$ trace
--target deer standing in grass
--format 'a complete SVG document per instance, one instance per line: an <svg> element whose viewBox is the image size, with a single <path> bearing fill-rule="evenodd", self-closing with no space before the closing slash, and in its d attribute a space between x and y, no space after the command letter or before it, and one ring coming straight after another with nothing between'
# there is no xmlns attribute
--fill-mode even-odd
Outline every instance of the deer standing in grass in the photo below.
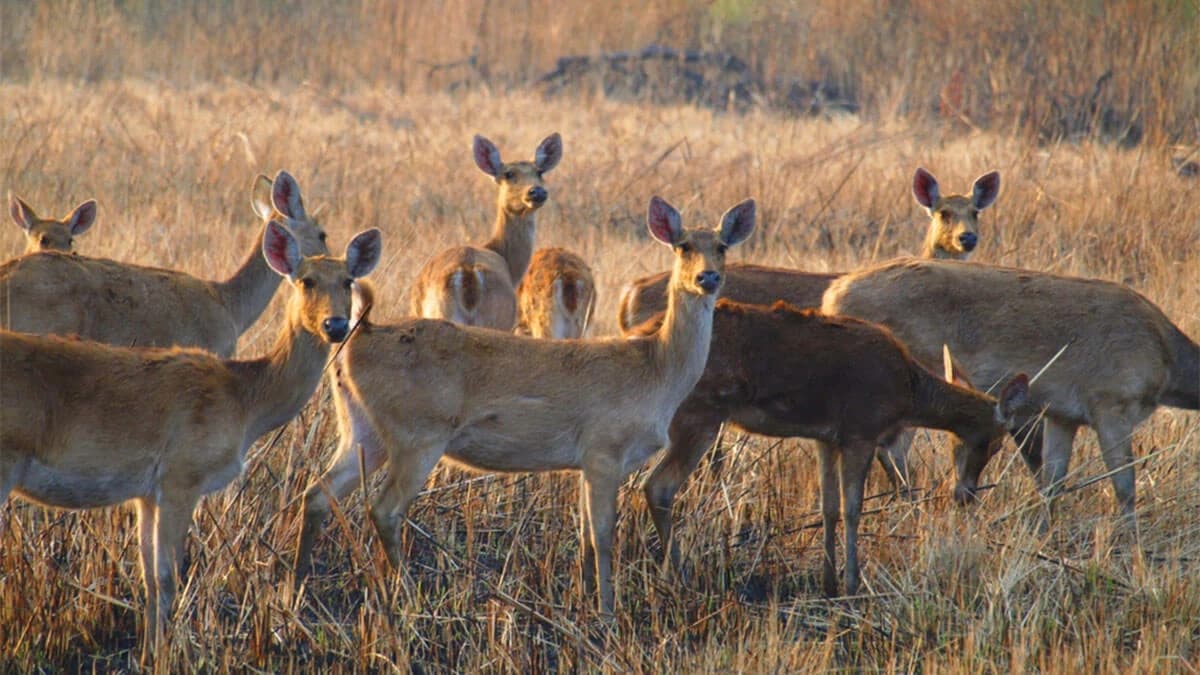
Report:
<svg viewBox="0 0 1200 675"><path fill-rule="evenodd" d="M432 257L420 271L411 293L410 313L415 316L446 319L460 324L512 331L517 319L516 289L529 266L536 229L536 214L549 198L542 177L558 164L563 153L560 134L554 133L539 144L532 161L503 162L499 151L490 140L476 135L472 154L479 169L494 179L498 187L497 215L492 238L481 246L461 246L448 249Z"/></svg>
<svg viewBox="0 0 1200 675"><path fill-rule="evenodd" d="M25 254L49 251L69 253L73 251L74 238L84 233L94 224L97 213L97 204L95 200L88 200L78 205L70 215L62 219L41 219L32 208L20 198L10 193L10 214L15 223L22 229L26 237Z"/></svg>
<svg viewBox="0 0 1200 675"><path fill-rule="evenodd" d="M913 176L912 192L917 203L925 208L930 218L922 254L922 258L947 258L967 260L978 244L979 212L993 204L1000 191L1000 174L994 170L975 179L970 196L956 194L942 195L936 178L923 168L918 168ZM798 307L818 307L830 283L840 275L836 273L814 273L788 269L735 263L728 267L723 296L736 302L768 306L780 300ZM632 330L664 309L663 292L666 282L666 272L633 281L623 290L619 306L618 323L622 332ZM909 485L908 451L913 437L911 431L906 431L878 457L896 490Z"/></svg>
<svg viewBox="0 0 1200 675"><path fill-rule="evenodd" d="M835 544L837 519L844 516L847 594L856 595L860 578L856 540L867 474L878 445L888 443L905 426L939 428L955 434L954 461L958 480L953 496L962 505L973 500L981 472L991 455L1002 445L1008 422L1027 396L1028 379L1022 374L1014 377L997 400L940 378L916 362L885 328L850 318L825 316L814 310L800 310L781 301L769 307L720 300L713 318L713 344L704 373L671 422L669 447L642 486L668 563L680 571L679 555L672 538L671 510L676 492L714 442L723 423L731 423L747 432L776 437L803 437L819 440L824 540L823 589L827 596L837 595ZM658 327L661 315L636 328L631 334L652 334Z"/></svg>
<svg viewBox="0 0 1200 675"><path fill-rule="evenodd" d="M343 341L348 333L352 281L370 272L380 257L381 239L378 229L361 233L348 245L344 258L302 256L298 239L277 221L268 223L262 242L262 254L274 272L288 279L292 292L285 322L269 355L253 360L226 360L193 348L120 348L83 340L0 331L0 503L11 491L24 499L49 506L72 509L104 507L134 501L139 517L141 561L146 592L143 658L150 656L162 637L175 595L177 567L195 506L201 496L219 490L240 475L247 450L257 438L292 419L308 401L319 382L332 344Z"/></svg>
<svg viewBox="0 0 1200 675"><path fill-rule="evenodd" d="M1122 516L1135 526L1135 474L1133 466L1132 436L1134 429L1160 405L1200 410L1200 347L1177 328L1154 304L1133 290L1112 282L953 261L897 260L840 277L826 291L822 308L827 313L854 316L888 326L921 362L936 361L946 344L977 384L986 385L1003 380L1015 372L1043 372L1029 391L1032 405L1044 411L1044 433L1040 447L1025 450L1026 462L1047 495L1058 493L1067 474L1074 436L1082 424L1095 428Z"/></svg>
<svg viewBox="0 0 1200 675"><path fill-rule="evenodd" d="M537 338L558 339L582 338L586 335L596 300L595 282L590 268L581 257L564 248L540 248L534 255L528 270L517 291L519 315L518 330Z"/></svg>
<svg viewBox="0 0 1200 675"><path fill-rule="evenodd" d="M239 336L257 320L272 298L281 280L261 256L262 240L259 236L235 275L224 281L203 280L182 272L82 256L23 256L0 265L0 328L28 333L70 335L120 346L187 346L203 348L226 358L234 353ZM255 181L252 204L264 221L277 218L295 235L304 256L327 253L324 231L305 212L298 184L287 172L280 171L273 181L261 175Z"/></svg>
<svg viewBox="0 0 1200 675"><path fill-rule="evenodd" d="M678 211L656 196L649 204L648 225L654 238L674 249L675 261L662 330L638 339L541 340L425 319L412 319L390 326L376 326L363 318L353 338L340 353L333 382L341 443L329 469L306 491L296 564L297 582L308 573L316 534L330 511L330 498L343 499L360 482L360 459L368 474L387 463L388 475L381 492L373 499L369 514L392 566L400 565L399 524L431 471L442 457L478 470L506 472L580 471L583 579L589 592L598 588L601 613L612 614L615 598L611 577L611 551L618 490L626 476L667 443L670 420L701 374L709 351L713 309L720 286L726 248L742 242L754 229L755 203L750 199L727 210L716 230L683 228ZM357 301L369 308L370 298Z"/></svg>

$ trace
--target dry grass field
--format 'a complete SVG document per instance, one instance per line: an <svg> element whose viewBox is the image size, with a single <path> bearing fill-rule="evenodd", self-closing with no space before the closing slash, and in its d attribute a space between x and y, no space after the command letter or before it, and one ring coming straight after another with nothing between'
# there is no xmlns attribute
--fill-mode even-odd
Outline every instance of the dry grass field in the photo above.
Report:
<svg viewBox="0 0 1200 675"><path fill-rule="evenodd" d="M539 245L567 245L592 263L600 291L594 334L611 334L620 285L667 266L670 253L645 237L645 204L656 193L681 207L686 223L714 223L724 209L749 195L758 199L760 228L732 259L814 270L843 270L919 250L926 218L908 192L914 167L926 166L954 193L988 169L1002 171L998 205L983 213L978 261L1122 281L1146 295L1194 339L1200 338L1200 179L1179 174L1172 160L1197 154L1200 75L1196 3L1077 3L1060 43L1044 15L998 23L979 40L994 46L991 89L1008 87L1008 98L967 96L986 116L937 115L918 92L939 92L957 63L973 63L974 52L941 60L920 41L894 42L933 9L917 1L890 31L818 2L811 11L738 1L622 3L611 13L552 14L531 35L524 22L549 2L447 2L443 39L435 39L437 14L420 2L337 10L293 2L270 8L231 3L0 4L0 139L0 188L20 195L42 214L61 215L87 197L99 200L99 221L76 245L82 253L223 277L235 270L261 228L248 203L253 176L288 169L339 251L356 231L379 226L385 235L376 320L403 316L407 290L423 260L446 245L485 239L494 214L494 187L470 160L471 135L486 134L508 158L528 158L548 132L562 132L564 161L546 178L551 200L539 217ZM604 624L579 582L576 481L572 475L479 476L439 467L409 513L407 569L389 574L358 494L344 504L316 548L316 572L300 595L290 589L301 496L337 443L324 385L301 416L254 446L243 477L200 503L164 670L507 672L580 670L679 672L913 671L1200 672L1200 414L1162 408L1135 434L1143 557L1113 545L1113 501L1093 433L1079 434L1068 493L1049 532L1036 528L1040 498L1014 447L991 461L981 502L965 510L951 504L949 443L936 433L917 436L914 501L890 500L883 472L873 472L862 526L865 595L832 603L820 597L819 491L815 449L807 442L724 434L722 468L700 467L677 502L677 537L695 576L682 586L656 565L658 546L635 476L621 496L614 563L618 607L615 625ZM0 671L120 671L135 668L142 592L132 509L56 512L11 499L0 507ZM757 106L742 114L591 96L549 99L514 83L551 67L557 55L642 46L652 41L743 51L760 73L834 77L859 92L860 113L800 118ZM1141 126L1141 143L1114 143L1097 127L1054 139L1013 105L1052 109L1040 87L1086 92L1100 73L1071 79L1097 53L1124 63L1106 96ZM495 80L450 89L426 64L463 57L482 52ZM237 350L245 357L266 351L281 321L283 290ZM952 46L994 17L969 13L937 25ZM1141 20L1142 31L1101 31L1087 49L1076 41L1098 11L1101 23ZM0 224L0 258L19 254L25 242L15 224ZM1031 64L1010 67L1012 31L1025 29ZM785 26L807 26L811 49L789 42ZM857 2L848 10L883 13L889 3ZM837 34L876 51L838 46ZM213 42L223 20L232 39Z"/></svg>

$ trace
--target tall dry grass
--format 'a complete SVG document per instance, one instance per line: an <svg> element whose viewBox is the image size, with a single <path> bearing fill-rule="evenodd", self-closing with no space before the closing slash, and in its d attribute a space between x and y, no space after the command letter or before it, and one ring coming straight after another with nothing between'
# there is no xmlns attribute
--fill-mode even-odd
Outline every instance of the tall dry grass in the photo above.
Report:
<svg viewBox="0 0 1200 675"><path fill-rule="evenodd" d="M468 156L471 134L486 133L507 156L527 156L548 131L563 132L565 160L548 178L551 200L540 218L539 244L570 246L593 264L600 289L597 332L610 333L620 284L666 265L670 256L643 236L645 200L657 192L683 207L688 222L714 222L724 208L750 194L759 199L761 227L736 258L816 270L838 270L918 250L925 219L907 193L912 169L923 164L954 192L991 167L1003 172L1002 197L983 217L979 260L1124 281L1151 298L1191 336L1200 336L1200 185L1173 172L1165 122L1133 151L1097 142L1042 143L1012 125L965 132L906 116L899 106L831 120L788 119L761 112L738 117L691 108L585 101L546 101L521 91L409 92L383 75L416 78L415 58L454 59L497 29L479 22L479 3L449 3L438 40L415 2L388 18L369 2L351 9L233 2L199 6L131 3L0 7L4 30L0 118L0 184L53 213L93 196L101 202L99 223L78 245L83 252L221 277L238 264L259 228L247 201L252 176L285 167L299 178L310 210L319 208L335 249L366 226L384 229L384 261L376 274L382 320L401 315L405 290L426 256L449 244L483 238L491 223L494 189ZM300 497L337 441L326 392L320 391L301 417L254 447L244 477L201 503L189 541L189 568L165 665L172 670L547 670L692 671L894 670L1195 671L1200 665L1200 524L1200 417L1163 409L1136 432L1144 560L1113 547L1111 491L1087 480L1104 472L1093 434L1080 435L1070 491L1050 532L1038 532L1033 484L1012 449L992 462L982 504L966 510L950 505L946 483L952 472L944 438L923 435L914 454L921 496L914 504L875 498L862 526L867 598L830 604L819 598L819 503L814 453L807 443L725 435L728 459L719 473L702 467L678 500L678 537L695 577L684 585L659 572L652 528L636 489L622 494L615 561L619 612L614 632L606 634L579 582L575 483L570 476L478 477L440 468L410 512L410 562L400 574L388 574L357 495L345 503L316 549L318 571L301 596L289 590ZM0 670L128 669L133 664L141 593L132 516L126 508L78 513L43 510L13 498L0 513ZM547 11L530 57L535 66L582 38L581 50L663 38L646 25L685 26L687 12L800 12L757 3L675 4L649 4L661 24L592 11L587 32ZM266 351L280 323L280 299L239 345L241 355ZM818 42L871 26L821 4ZM862 77L924 83L932 58L916 44L910 76L858 65ZM512 27L541 3L488 4L494 21ZM0 225L0 255L15 255L23 245L15 225ZM493 72L523 68L512 50L493 56ZM1190 76L1143 62L1140 80ZM400 55L379 47L402 32L417 41ZM57 40L50 29L61 24L97 40ZM750 27L782 51L769 21ZM896 50L900 32L878 37L880 51ZM1082 68L1069 50L1059 54L1064 68ZM218 25L225 43L197 36ZM1150 29L1172 27L1161 9ZM264 71L247 71L259 49ZM181 6L196 16L189 30Z"/></svg>

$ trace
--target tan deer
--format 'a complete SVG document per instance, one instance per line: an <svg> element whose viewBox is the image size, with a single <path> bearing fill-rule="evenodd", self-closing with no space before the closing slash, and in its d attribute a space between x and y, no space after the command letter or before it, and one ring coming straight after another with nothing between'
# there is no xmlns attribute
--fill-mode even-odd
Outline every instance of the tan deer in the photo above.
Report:
<svg viewBox="0 0 1200 675"><path fill-rule="evenodd" d="M713 307L719 290L726 248L744 240L754 228L755 203L750 199L727 210L718 229L683 229L678 211L656 196L650 203L647 220L653 237L676 252L664 324L654 335L638 339L541 340L424 319L411 319L392 326L375 326L365 320L339 356L334 387L341 443L329 469L306 493L296 565L298 581L308 572L316 534L330 510L330 498L341 499L359 484L360 456L368 474L386 463L389 473L381 493L373 501L369 513L393 567L399 564L398 525L429 474L442 457L478 470L508 472L579 471L581 475L583 578L590 592L598 586L600 611L611 615L615 599L611 578L611 550L618 490L626 476L667 443L671 417L702 373L709 348Z"/></svg>
<svg viewBox="0 0 1200 675"><path fill-rule="evenodd" d="M518 331L538 338L567 339L585 337L596 301L595 282L590 268L581 257L565 249L556 247L539 249L534 254L528 270L517 291L519 316Z"/></svg>
<svg viewBox="0 0 1200 675"><path fill-rule="evenodd" d="M95 200L88 200L78 205L71 214L61 220L40 218L32 208L19 197L10 193L10 214L15 223L24 231L27 240L24 253L29 254L45 251L72 252L74 238L83 234L94 224L97 213L97 204Z"/></svg>
<svg viewBox="0 0 1200 675"><path fill-rule="evenodd" d="M1029 390L1034 409L1044 409L1044 435L1041 453L1031 452L1026 457L1042 488L1051 495L1059 491L1067 474L1074 435L1082 424L1095 428L1121 513L1133 522L1135 501L1132 435L1135 427L1161 405L1200 410L1200 347L1177 328L1152 302L1125 286L1101 280L1067 277L1025 270L950 261L900 260L846 275L830 284L821 309L828 313L845 314L884 324L925 364L937 363L946 344L977 385L987 386L1018 372L1038 372L1050 364Z"/></svg>
<svg viewBox="0 0 1200 675"><path fill-rule="evenodd" d="M680 562L672 538L671 510L676 492L717 438L722 424L731 423L747 432L776 437L805 437L819 440L825 553L823 584L826 595L837 595L835 537L837 517L845 513L846 593L854 596L860 583L857 536L866 476L877 446L889 442L906 425L948 430L959 438L953 452L958 479L953 495L960 504L973 501L981 472L1004 439L1007 425L1027 395L1028 380L1023 374L1013 378L997 400L939 378L911 358L906 349L885 328L850 318L825 316L814 310L801 310L780 301L771 307L739 304L723 299L717 303L713 321L713 344L704 373L671 422L669 448L642 486L667 559L678 571ZM635 334L652 335L661 320L661 314L636 329Z"/></svg>
<svg viewBox="0 0 1200 675"><path fill-rule="evenodd" d="M240 474L247 450L258 437L292 419L308 401L319 382L332 343L342 342L348 334L352 281L370 272L380 258L381 238L378 229L361 233L348 245L344 258L301 256L298 239L276 220L266 226L261 251L273 272L287 278L293 289L286 320L273 349L263 359L228 361L197 349L122 348L67 338L0 331L0 502L11 492L24 499L49 506L72 509L99 508L134 501L139 517L141 561L146 591L143 658L150 656L162 635L173 605L179 561L194 508L201 496L219 490Z"/></svg>
<svg viewBox="0 0 1200 675"><path fill-rule="evenodd" d="M517 318L516 289L527 270L533 250L537 211L547 202L548 194L542 177L558 164L563 153L560 134L554 133L539 144L533 160L504 163L496 146L486 138L476 135L472 154L479 169L494 179L498 187L497 215L492 238L481 246L461 246L448 249L432 257L420 271L411 293L410 312L416 316L447 319L463 325L487 327L508 331L513 329Z"/></svg>
<svg viewBox="0 0 1200 675"><path fill-rule="evenodd" d="M236 273L225 281L203 280L182 272L82 256L23 256L0 265L0 328L30 333L70 335L120 346L189 346L203 348L226 358L234 353L239 336L257 320L272 298L279 284L279 277L262 258L260 236ZM305 212L298 184L287 172L280 171L273 182L262 175L255 180L253 205L260 217L280 219L295 236L305 256L327 253L324 231Z"/></svg>

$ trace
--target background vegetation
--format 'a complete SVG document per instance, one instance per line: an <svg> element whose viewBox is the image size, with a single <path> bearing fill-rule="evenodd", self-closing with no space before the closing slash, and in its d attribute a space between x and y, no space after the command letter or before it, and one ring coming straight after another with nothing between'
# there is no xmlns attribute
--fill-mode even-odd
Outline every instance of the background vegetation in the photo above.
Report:
<svg viewBox="0 0 1200 675"><path fill-rule="evenodd" d="M1195 339L1200 333L1200 184L1187 170L1200 142L1200 29L1195 2L767 2L673 0L564 5L550 2L262 3L228 2L0 3L0 183L45 213L63 214L89 196L100 201L100 222L76 244L83 253L224 277L239 263L258 232L247 194L254 174L291 170L340 249L355 231L376 225L385 231L378 318L402 316L406 289L425 258L446 245L484 238L493 214L494 187L470 161L470 136L483 132L509 157L526 157L551 130L565 136L565 161L547 177L552 199L540 217L539 243L573 247L593 264L601 292L595 333L610 334L620 285L666 266L669 254L643 236L645 202L658 193L681 207L688 222L709 222L748 194L759 199L761 228L735 258L813 270L841 270L918 250L926 219L908 195L911 173L923 164L952 192L993 167L1004 175L1000 202L985 214L978 260L1125 282L1148 296ZM348 501L316 549L320 571L300 596L289 590L300 497L337 442L324 390L299 419L255 446L244 477L201 503L189 543L190 569L168 658L170 669L499 670L793 671L799 669L1197 671L1200 639L1200 417L1162 409L1136 433L1144 559L1113 549L1110 494L1093 434L1078 439L1072 485L1054 529L1040 534L1031 515L1041 503L1013 449L993 462L983 503L964 511L949 503L950 462L945 438L923 434L915 453L920 497L912 503L876 498L863 524L866 597L832 604L819 599L817 460L809 443L724 435L725 466L698 471L677 506L679 536L696 575L684 586L661 573L641 493L625 491L617 537L618 630L606 639L579 582L575 480L570 476L479 477L439 468L410 513L411 563L403 574L388 574L357 496ZM13 499L0 512L0 664L5 670L126 669L133 663L141 594L132 514L126 509L73 513L40 509ZM645 96L606 98L603 85L547 98L537 81L564 56L640 50L650 44L737 56L759 85L748 106L717 107ZM819 82L853 105L801 116L775 105L794 82ZM239 346L243 356L264 352L279 324L282 294ZM16 226L0 225L0 255L16 255L24 245Z"/></svg>

